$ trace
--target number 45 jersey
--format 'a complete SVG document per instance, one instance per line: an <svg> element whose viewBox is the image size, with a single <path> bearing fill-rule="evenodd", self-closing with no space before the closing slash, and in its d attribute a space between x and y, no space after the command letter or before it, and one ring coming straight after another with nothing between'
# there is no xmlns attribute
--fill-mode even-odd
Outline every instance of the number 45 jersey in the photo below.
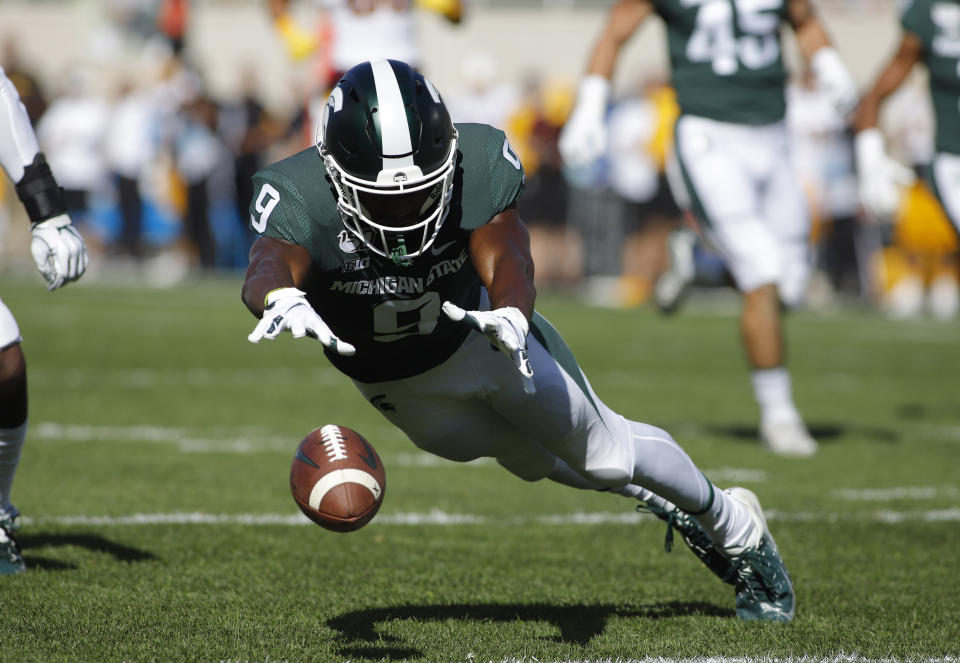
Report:
<svg viewBox="0 0 960 663"><path fill-rule="evenodd" d="M787 15L786 0L652 0L654 7L666 24L672 78L681 112L725 122L756 125L781 121L785 114L784 88L786 73L782 57L780 27Z"/></svg>
<svg viewBox="0 0 960 663"><path fill-rule="evenodd" d="M324 350L331 363L352 378L366 383L398 379L419 374L444 362L461 344L470 330L449 321L439 308L446 299L469 311L479 308L483 286L469 258L470 233L516 202L523 190L524 172L502 131L483 124L458 124L458 152L452 199L447 216L430 248L405 266L374 255L345 230L337 207L336 197L317 149L312 147L261 170L254 177L255 197L250 208L250 225L258 234L289 241L307 249L312 257L312 272L304 288L309 301L335 334L356 347L356 354L348 357Z"/></svg>

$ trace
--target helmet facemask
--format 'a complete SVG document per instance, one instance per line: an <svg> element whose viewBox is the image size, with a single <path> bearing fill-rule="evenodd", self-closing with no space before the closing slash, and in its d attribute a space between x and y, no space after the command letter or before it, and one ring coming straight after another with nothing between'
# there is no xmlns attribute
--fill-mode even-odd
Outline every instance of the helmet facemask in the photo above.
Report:
<svg viewBox="0 0 960 663"><path fill-rule="evenodd" d="M424 175L416 165L382 170L373 182L353 176L340 167L334 158L320 145L320 153L337 194L338 209L346 229L376 255L404 264L421 255L432 245L448 213L452 197L457 147L457 136L455 128L447 157L441 167Z"/></svg>

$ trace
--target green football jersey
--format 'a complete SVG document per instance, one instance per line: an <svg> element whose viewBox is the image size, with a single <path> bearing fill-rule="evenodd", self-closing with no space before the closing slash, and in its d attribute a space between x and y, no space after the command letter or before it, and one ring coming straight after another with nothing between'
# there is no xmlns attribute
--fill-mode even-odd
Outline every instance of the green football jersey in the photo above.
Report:
<svg viewBox="0 0 960 663"><path fill-rule="evenodd" d="M250 209L250 227L264 236L287 240L307 249L312 257L312 271L305 289L309 301L337 336L357 347L355 356L344 356L325 350L328 358L340 371L361 382L377 382L417 375L445 361L459 346L470 331L463 325L454 324L441 313L441 304L448 300L467 310L476 309L480 302L482 284L470 260L468 247L471 232L517 201L524 187L524 170L502 131L483 124L456 124L459 135L456 172L450 209L431 247L405 267L366 251L345 229L337 208L336 196L318 151L314 146L268 167L254 175L255 198Z"/></svg>
<svg viewBox="0 0 960 663"><path fill-rule="evenodd" d="M923 42L923 60L929 72L929 84L936 120L936 151L960 154L960 0L913 0L904 10L901 21L903 29L915 35Z"/></svg>
<svg viewBox="0 0 960 663"><path fill-rule="evenodd" d="M682 113L740 124L768 124L782 120L785 115L785 88L786 73L782 58L780 28L787 12L786 0L651 0L666 25L673 84Z"/></svg>

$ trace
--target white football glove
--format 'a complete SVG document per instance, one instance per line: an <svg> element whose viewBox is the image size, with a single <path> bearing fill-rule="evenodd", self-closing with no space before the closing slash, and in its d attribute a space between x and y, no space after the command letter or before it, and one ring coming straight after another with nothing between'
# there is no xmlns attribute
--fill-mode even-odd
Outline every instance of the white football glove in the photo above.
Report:
<svg viewBox="0 0 960 663"><path fill-rule="evenodd" d="M533 379L533 370L528 357L526 338L529 330L529 323L521 311L514 307L504 307L489 311L467 311L447 300L442 306L443 313L454 322L463 322L484 335L496 346L513 360L520 373L524 392L532 395L536 391Z"/></svg>
<svg viewBox="0 0 960 663"><path fill-rule="evenodd" d="M585 77L579 84L576 106L564 125L559 138L558 147L565 163L572 167L586 167L606 154L607 148L606 110L610 93L610 81L601 75L593 74Z"/></svg>
<svg viewBox="0 0 960 663"><path fill-rule="evenodd" d="M88 256L83 239L73 226L70 217L65 213L40 222L32 226L31 252L37 267L47 284L47 289L51 291L71 281L77 280L84 272L88 263Z"/></svg>
<svg viewBox="0 0 960 663"><path fill-rule="evenodd" d="M869 128L858 133L855 138L855 147L858 176L858 190L861 203L866 212L875 219L882 221L889 221L898 210L902 196L902 188L912 185L916 177L912 170L887 156L884 147L884 137L878 128Z"/></svg>
<svg viewBox="0 0 960 663"><path fill-rule="evenodd" d="M822 47L815 52L810 61L810 65L818 85L833 107L841 118L848 119L858 104L858 91L856 83L837 51L831 47Z"/></svg>
<svg viewBox="0 0 960 663"><path fill-rule="evenodd" d="M257 343L264 338L272 340L277 338L282 331L289 329L295 338L301 338L307 335L317 338L323 345L342 355L355 355L355 347L338 338L314 310L305 297L305 293L295 288L286 287L271 291L266 297L266 307L262 318L248 337L249 342Z"/></svg>

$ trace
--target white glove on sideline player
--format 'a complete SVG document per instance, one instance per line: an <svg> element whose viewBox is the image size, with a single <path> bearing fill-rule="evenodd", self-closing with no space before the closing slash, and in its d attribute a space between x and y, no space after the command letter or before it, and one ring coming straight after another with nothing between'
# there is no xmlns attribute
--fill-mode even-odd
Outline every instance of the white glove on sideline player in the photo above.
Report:
<svg viewBox="0 0 960 663"><path fill-rule="evenodd" d="M47 284L47 289L51 291L71 281L77 280L84 272L88 263L88 256L83 239L73 226L70 217L66 214L61 214L35 224L32 229L31 252L37 267Z"/></svg>
<svg viewBox="0 0 960 663"><path fill-rule="evenodd" d="M294 338L301 338L307 335L317 338L324 346L333 350L342 355L355 355L355 347L339 339L314 310L305 297L305 293L295 288L286 287L271 291L266 297L266 307L262 318L248 337L249 342L257 343L264 338L272 340L277 338L282 331L289 329Z"/></svg>
<svg viewBox="0 0 960 663"><path fill-rule="evenodd" d="M813 54L810 62L817 84L841 118L847 119L856 107L858 103L858 91L855 81L836 50L831 47L822 47Z"/></svg>
<svg viewBox="0 0 960 663"><path fill-rule="evenodd" d="M869 128L858 133L855 138L855 147L858 176L858 187L861 204L868 214L876 219L885 221L891 219L898 209L902 195L902 187L913 185L915 176L912 170L887 156L885 151L883 134L876 128Z"/></svg>
<svg viewBox="0 0 960 663"><path fill-rule="evenodd" d="M610 93L610 82L601 75L593 74L585 77L579 84L576 106L562 129L559 139L558 146L565 163L572 167L581 167L589 165L604 155L607 149L606 110Z"/></svg>
<svg viewBox="0 0 960 663"><path fill-rule="evenodd" d="M502 351L513 359L521 375L524 391L529 394L535 393L533 370L528 357L526 338L529 331L529 323L521 311L514 307L504 307L489 311L467 311L447 300L442 306L443 313L454 322L463 322L484 335Z"/></svg>

